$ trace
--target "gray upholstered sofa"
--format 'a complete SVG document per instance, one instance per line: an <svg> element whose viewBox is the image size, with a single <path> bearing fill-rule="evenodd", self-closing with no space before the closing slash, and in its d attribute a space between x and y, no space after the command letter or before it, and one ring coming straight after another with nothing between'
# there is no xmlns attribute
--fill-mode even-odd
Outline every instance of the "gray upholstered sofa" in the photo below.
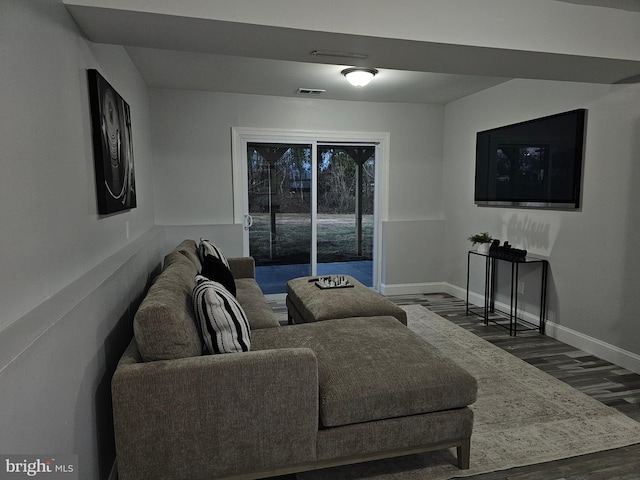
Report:
<svg viewBox="0 0 640 480"><path fill-rule="evenodd" d="M112 381L113 410L119 480L206 479L252 479L456 446L459 468L468 468L473 416L468 406L476 400L476 380L392 317L352 318L281 327L254 279L254 266L252 258L228 259L236 282L238 300L251 322L251 352L202 356L202 343L193 316L191 294L200 265L194 241L187 240L166 256L163 270L153 283L134 318L134 337L120 360Z"/></svg>

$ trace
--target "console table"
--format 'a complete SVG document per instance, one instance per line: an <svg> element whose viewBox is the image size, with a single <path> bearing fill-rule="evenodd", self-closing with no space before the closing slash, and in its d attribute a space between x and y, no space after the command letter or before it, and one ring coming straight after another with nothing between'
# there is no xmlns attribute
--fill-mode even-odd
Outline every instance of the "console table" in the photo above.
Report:
<svg viewBox="0 0 640 480"><path fill-rule="evenodd" d="M549 264L546 259L533 256L517 259L511 259L499 257L490 254L480 253L476 251L469 251L467 262L466 309L466 314L474 314L483 318L486 326L490 321L500 326L508 329L511 336L516 336L519 330L528 329L537 329L541 334L545 334L546 314L546 296L548 269ZM535 325L517 316L518 299L517 291L519 280L519 267L524 264L541 266L541 283L539 325ZM469 299L469 287L472 255L484 257L485 261L484 282L484 306L481 315L470 308ZM510 293L509 312L498 311L495 307L495 297L497 272L500 263L504 263L510 266ZM495 314L509 321L500 323L496 318L490 318L490 314Z"/></svg>

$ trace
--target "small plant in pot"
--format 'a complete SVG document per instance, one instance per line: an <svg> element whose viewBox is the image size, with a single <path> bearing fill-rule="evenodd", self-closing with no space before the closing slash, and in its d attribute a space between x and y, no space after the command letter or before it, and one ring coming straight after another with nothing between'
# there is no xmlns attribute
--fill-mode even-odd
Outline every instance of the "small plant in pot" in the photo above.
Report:
<svg viewBox="0 0 640 480"><path fill-rule="evenodd" d="M485 254L489 252L490 245L493 240L491 236L488 232L481 232L483 233L474 234L467 239L472 242L472 246L478 245L477 252Z"/></svg>

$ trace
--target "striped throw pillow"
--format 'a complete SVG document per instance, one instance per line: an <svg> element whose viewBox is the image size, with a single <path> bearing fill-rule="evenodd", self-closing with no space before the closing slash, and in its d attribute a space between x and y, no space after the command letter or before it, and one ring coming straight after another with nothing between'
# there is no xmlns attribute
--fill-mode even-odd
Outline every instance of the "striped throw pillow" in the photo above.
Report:
<svg viewBox="0 0 640 480"><path fill-rule="evenodd" d="M233 295L222 285L203 276L197 275L193 295L193 304L196 318L200 326L205 346L209 353L213 354L243 352L250 351L251 334L249 322L244 311Z"/></svg>
<svg viewBox="0 0 640 480"><path fill-rule="evenodd" d="M205 258L208 254L220 259L224 263L227 268L229 268L229 264L227 259L220 248L215 245L207 239L201 238L198 247L198 255L201 263L204 263Z"/></svg>

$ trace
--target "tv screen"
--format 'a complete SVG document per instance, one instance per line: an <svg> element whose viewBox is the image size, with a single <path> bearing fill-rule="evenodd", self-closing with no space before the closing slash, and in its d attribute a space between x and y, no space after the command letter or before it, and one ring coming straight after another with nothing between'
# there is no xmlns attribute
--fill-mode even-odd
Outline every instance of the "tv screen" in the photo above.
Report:
<svg viewBox="0 0 640 480"><path fill-rule="evenodd" d="M477 205L510 206L536 208L579 209L586 112L585 108L571 111L477 133L475 191L474 200Z"/></svg>

